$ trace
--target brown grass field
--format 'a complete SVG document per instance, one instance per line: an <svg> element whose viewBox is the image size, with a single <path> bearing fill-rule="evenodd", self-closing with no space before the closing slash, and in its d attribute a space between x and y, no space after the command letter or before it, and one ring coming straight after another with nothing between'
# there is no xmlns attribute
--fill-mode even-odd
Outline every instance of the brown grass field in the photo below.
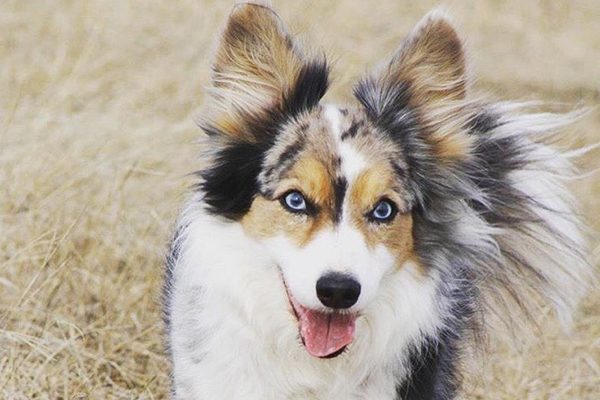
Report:
<svg viewBox="0 0 600 400"><path fill-rule="evenodd" d="M198 168L196 138L203 134L194 124L208 79L210 57L216 36L232 3L228 1L190 0L173 1L97 0L3 0L0 7L0 399L167 399L169 366L162 346L159 294L165 245L175 216L191 180L186 174ZM476 89L491 92L496 98L539 99L556 103L567 109L584 104L593 110L565 135L574 146L600 141L600 111L594 109L600 102L600 1L596 0L470 1L444 2L468 41ZM585 298L571 333L564 333L550 317L530 337L507 341L500 330L491 336L489 353L468 378L464 399L600 399L600 292L596 289ZM357 76L390 54L413 24L437 2L425 1L280 1L274 4L293 32L330 54L335 61L335 83L328 99L344 99ZM573 183L590 226L597 232L600 227L600 179L597 173ZM598 168L599 150L581 160L583 169ZM596 266L600 256L597 235L590 240Z"/></svg>

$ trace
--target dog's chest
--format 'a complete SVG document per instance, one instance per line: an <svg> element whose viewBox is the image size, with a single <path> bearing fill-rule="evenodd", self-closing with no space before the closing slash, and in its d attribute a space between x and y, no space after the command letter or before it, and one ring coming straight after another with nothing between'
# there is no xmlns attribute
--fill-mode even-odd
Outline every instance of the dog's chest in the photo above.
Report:
<svg viewBox="0 0 600 400"><path fill-rule="evenodd" d="M214 331L214 338L204 338L203 344L191 337L181 340L187 344L187 354L180 355L175 361L177 380L176 385L177 399L192 399L196 400L226 398L252 400L322 400L342 399L355 400L380 399L395 399L395 388L393 376L383 368L342 368L343 359L337 360L340 367L331 368L297 355L287 358L282 357L272 344L265 346L265 342L249 335L240 340L239 334L235 335L229 328ZM194 342L198 347L194 349Z"/></svg>
<svg viewBox="0 0 600 400"><path fill-rule="evenodd" d="M359 360L351 350L334 360L320 360L308 355L299 340L296 325L289 314L281 311L282 305L275 301L258 304L245 304L246 309L240 308L237 302L228 303L221 297L218 303L213 303L210 291L180 286L173 298L173 322L170 333L171 337L176 396L176 400L233 399L256 400L322 400L343 399L356 400L379 399L394 399L395 380L389 368L377 365L372 359ZM255 307L260 307L263 313L255 313Z"/></svg>

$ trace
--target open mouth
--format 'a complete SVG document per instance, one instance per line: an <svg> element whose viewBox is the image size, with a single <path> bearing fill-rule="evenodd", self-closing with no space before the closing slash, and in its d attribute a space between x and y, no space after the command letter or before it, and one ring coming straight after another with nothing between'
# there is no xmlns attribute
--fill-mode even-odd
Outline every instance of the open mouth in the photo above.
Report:
<svg viewBox="0 0 600 400"><path fill-rule="evenodd" d="M299 331L300 337L309 354L319 358L334 358L343 353L346 348L354 339L355 323L357 316L356 314L333 312L325 312L309 309L300 304L291 294L285 284L288 297L299 323Z"/></svg>

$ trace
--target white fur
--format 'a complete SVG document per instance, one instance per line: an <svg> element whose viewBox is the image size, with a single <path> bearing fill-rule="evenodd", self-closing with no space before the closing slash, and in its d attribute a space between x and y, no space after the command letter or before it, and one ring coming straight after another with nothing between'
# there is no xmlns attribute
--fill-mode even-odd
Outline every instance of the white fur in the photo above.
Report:
<svg viewBox="0 0 600 400"><path fill-rule="evenodd" d="M281 270L291 293L304 306L314 309L324 308L316 296L315 288L317 280L328 272L333 271L350 274L356 278L361 285L360 299L349 311L361 311L376 294L381 278L385 273L394 268L395 260L392 254L382 245L370 250L361 232L348 220L348 197L347 195L342 208L342 221L333 228L319 232L313 240L301 249L286 236L278 236L266 241L266 247ZM342 173L348 183L347 191L351 190L355 178L367 165L363 156L353 147L341 141L340 122L340 113L337 107L330 105L325 108L325 116L330 123L330 133L336 140L341 161Z"/></svg>
<svg viewBox="0 0 600 400"><path fill-rule="evenodd" d="M171 337L176 399L214 399L276 400L287 399L394 399L396 379L403 374L403 356L409 343L418 342L422 333L435 331L438 320L434 280L421 278L414 264L408 263L397 273L388 272L370 302L363 301L361 317L357 320L356 339L345 354L331 360L322 360L310 356L298 338L298 323L291 311L276 263L268 255L270 250L260 243L247 237L238 223L225 222L204 212L199 206L188 209L184 219L190 224L182 242L181 254L175 267L171 295ZM346 253L340 247L327 250L334 254ZM279 253L283 254L290 248L284 245ZM280 244L275 240L267 246Z"/></svg>
<svg viewBox="0 0 600 400"><path fill-rule="evenodd" d="M357 320L356 339L345 354L330 360L317 359L308 354L298 337L298 323L291 311L277 266L264 245L248 237L238 223L225 222L204 212L199 205L187 210L184 219L189 225L184 236L179 260L175 267L171 295L170 312L172 323L170 334L172 350L176 399L243 399L248 400L315 399L394 399L396 379L403 374L403 356L409 343L418 342L423 332L434 332L438 320L434 278L424 280L409 262L397 273L387 271L371 301L363 305L362 316ZM328 251L339 254L340 248ZM276 239L267 246L279 244ZM299 266L306 269L307 263Z"/></svg>
<svg viewBox="0 0 600 400"><path fill-rule="evenodd" d="M358 301L349 311L361 311L373 298L376 294L383 275L393 269L395 260L392 254L382 246L370 250L358 230L350 226L346 223L342 223L339 227L321 232L305 246L300 248L283 235L267 241L267 249L281 269L292 295L304 306L314 309L324 308L316 296L315 286L318 279L330 271L335 271L350 274L356 278L361 285L361 293Z"/></svg>
<svg viewBox="0 0 600 400"><path fill-rule="evenodd" d="M222 220L203 211L200 198L194 198L185 212L180 225L187 226L181 240L181 251L173 272L168 313L171 319L170 338L174 370L175 398L179 400L202 400L225 399L264 400L395 399L397 380L406 375L406 357L408 346L418 344L426 334L433 334L438 328L440 305L436 303L437 276L424 278L410 261L398 270L392 254L382 245L372 249L368 247L360 231L345 217L337 227L322 231L302 249L288 238L280 235L260 242L247 236L240 223ZM351 274L361 283L361 296L351 310L360 314L356 324L355 339L346 352L334 359L324 360L310 356L299 340L299 324L289 305L283 278L294 297L306 307L323 308L316 296L315 282L328 271L340 271ZM351 187L354 177L366 164L357 151L340 142L343 171ZM339 134L339 111L329 107L332 134Z"/></svg>
<svg viewBox="0 0 600 400"><path fill-rule="evenodd" d="M571 294L567 296L551 298L559 319L565 328L571 327L573 311L585 293L579 289L588 286L586 280L590 278L588 266L580 260L572 257L570 252L556 250L564 246L564 239L572 242L571 246L585 248L585 242L580 229L580 222L571 211L571 206L574 202L572 196L561 183L561 175L569 174L571 167L562 155L555 150L543 145L536 145L536 150L533 155L535 159L541 160L529 169L518 170L512 173L510 178L514 186L537 202L532 208L539 218L551 227L553 232L560 232L563 238L552 235L533 226L529 226L546 246L535 251L530 248L522 253L529 255L531 265L544 275L552 289ZM528 238L523 238L524 248L529 242Z"/></svg>
<svg viewBox="0 0 600 400"><path fill-rule="evenodd" d="M348 143L341 140L342 132L340 126L341 114L338 107L334 105L327 105L325 108L324 114L330 125L330 131L329 131L335 140L341 160L341 169L342 173L346 178L350 185L354 180L367 166L367 162L364 156Z"/></svg>

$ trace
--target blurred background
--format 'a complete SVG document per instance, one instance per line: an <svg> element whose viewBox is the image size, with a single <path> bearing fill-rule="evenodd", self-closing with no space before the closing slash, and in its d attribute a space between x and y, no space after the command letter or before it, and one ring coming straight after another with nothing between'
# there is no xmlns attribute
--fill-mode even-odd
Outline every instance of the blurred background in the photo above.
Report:
<svg viewBox="0 0 600 400"><path fill-rule="evenodd" d="M198 168L196 138L202 134L194 123L208 79L210 56L217 34L233 2L201 0L160 1L156 0L2 0L0 10L0 399L166 399L169 367L163 349L159 300L164 249L175 217L191 179L186 174ZM334 1L282 0L273 2L292 32L299 33L305 44L326 51L334 62L334 86L327 98L344 101L358 76L390 55L410 28L432 7L446 5L467 41L476 88L500 99L545 100L566 109L583 105L597 107L600 102L600 0L589 0L383 1ZM490 338L490 352L467 382L465 399L598 399L600 393L600 294L597 289L584 300L572 332L565 335L551 319L535 331L535 337L509 344L500 333ZM596 232L600 226L600 179L597 174L572 183L583 206L585 218ZM566 135L573 147L600 141L600 112L594 109ZM598 151L580 161L584 169L598 168ZM598 239L594 236L590 244L598 265Z"/></svg>

